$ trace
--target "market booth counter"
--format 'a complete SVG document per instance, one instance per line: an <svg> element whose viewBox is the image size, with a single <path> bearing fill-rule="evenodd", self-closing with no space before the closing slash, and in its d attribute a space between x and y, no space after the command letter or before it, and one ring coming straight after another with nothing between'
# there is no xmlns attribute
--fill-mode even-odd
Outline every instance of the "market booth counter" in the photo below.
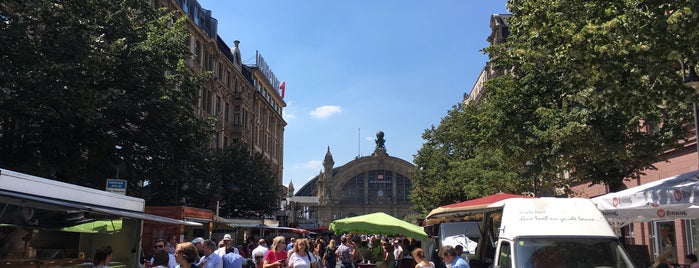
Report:
<svg viewBox="0 0 699 268"><path fill-rule="evenodd" d="M142 199L46 179L2 169L0 169L0 267L92 267L90 262L96 249L103 246L112 246L112 260L111 267L138 267L143 221L154 221L177 225L201 226L201 224L168 218L144 213L145 201Z"/></svg>

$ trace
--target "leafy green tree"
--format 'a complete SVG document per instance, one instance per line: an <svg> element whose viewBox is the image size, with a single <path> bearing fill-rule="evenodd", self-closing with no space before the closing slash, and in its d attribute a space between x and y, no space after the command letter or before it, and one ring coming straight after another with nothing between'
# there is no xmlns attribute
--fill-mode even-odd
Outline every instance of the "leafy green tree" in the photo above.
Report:
<svg viewBox="0 0 699 268"><path fill-rule="evenodd" d="M0 59L0 92L0 167L96 188L104 188L106 178L118 177L129 180L129 195L141 195L139 186L142 181L177 180L187 181L196 169L190 166L205 150L210 123L196 116L195 109L198 99L198 78L189 75L183 63L190 56L186 41L185 18L173 21L174 15L153 9L144 0L113 1L24 1L8 0L0 3Z"/></svg>
<svg viewBox="0 0 699 268"><path fill-rule="evenodd" d="M439 206L496 193L502 191L519 191L521 182L509 179L517 174L498 151L482 151L480 143L484 142L482 135L482 120L478 106L472 105L459 105L452 108L446 117L442 119L439 126L426 130L422 137L427 141L415 156L414 162L417 167L411 171L411 180L413 187L410 198L416 210L425 213Z"/></svg>
<svg viewBox="0 0 699 268"><path fill-rule="evenodd" d="M276 183L277 174L272 173L270 165L261 153L251 153L243 144L235 143L228 147L214 152L210 161L210 170L212 186L211 191L221 197L219 213L224 217L252 217L257 218L265 216L272 216L272 213L278 209L279 199L281 189Z"/></svg>
<svg viewBox="0 0 699 268"><path fill-rule="evenodd" d="M416 169L412 174L414 188L411 197L417 209L425 212L440 205L489 194L497 189L514 193L532 191L535 184L539 195L557 195L552 189L564 189L572 183L605 183L615 190L625 178L632 178L653 167L652 163L662 161L663 152L682 146L693 127L691 103L699 100L697 93L681 84L680 61L695 64L699 58L695 45L699 40L699 32L694 29L699 23L699 1L593 1L509 0L508 7L513 14L508 20L510 34L504 44L485 48L493 64L507 74L486 82L486 96L474 107L460 107L449 112L438 127L427 130L423 136L426 142L415 157Z"/></svg>
<svg viewBox="0 0 699 268"><path fill-rule="evenodd" d="M575 1L523 1L514 0L507 3L513 14L508 21L511 33L504 45L488 49L496 66L514 70L498 80L512 80L508 83L491 82L488 87L487 112L498 127L508 126L488 138L501 148L517 148L513 155L521 155L520 163L529 158L533 160L544 183L552 182L552 186L561 185L571 181L555 181L566 171L575 180L618 185L625 178L637 176L659 159L664 151L677 147L688 135L686 126L691 124L691 111L687 104L697 99L692 90L682 86L678 61L667 52L687 48L682 45L673 46L677 34L667 30L670 26L668 16L677 4L696 10L698 3L678 1L671 5L660 1L579 2ZM662 101L674 103L671 107L658 108Z"/></svg>

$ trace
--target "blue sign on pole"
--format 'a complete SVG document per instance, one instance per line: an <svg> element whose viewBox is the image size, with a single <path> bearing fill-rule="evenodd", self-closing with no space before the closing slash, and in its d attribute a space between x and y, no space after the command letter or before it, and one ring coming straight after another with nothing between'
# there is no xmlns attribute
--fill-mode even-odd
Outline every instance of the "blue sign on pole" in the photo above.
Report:
<svg viewBox="0 0 699 268"><path fill-rule="evenodd" d="M116 179L107 179L106 191L111 192L118 193L124 195L126 194L127 181L126 180Z"/></svg>

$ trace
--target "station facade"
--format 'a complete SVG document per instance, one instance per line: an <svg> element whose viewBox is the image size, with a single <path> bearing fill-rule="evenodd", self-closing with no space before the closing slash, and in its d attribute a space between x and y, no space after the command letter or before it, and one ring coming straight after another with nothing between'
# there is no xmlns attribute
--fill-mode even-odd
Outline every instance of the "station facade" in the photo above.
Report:
<svg viewBox="0 0 699 268"><path fill-rule="evenodd" d="M416 166L405 160L388 155L383 138L383 132L378 132L376 142L377 146L371 155L359 157L343 165L336 166L329 146L323 161L323 171L299 189L292 200L304 200L299 197L314 197L306 200L318 200L314 203L291 204L294 216L289 220L293 224L295 219L304 218L306 221L297 222L298 225L304 225L328 226L332 220L378 212L383 212L395 217L401 219L412 212L412 204L409 199L411 188L410 170ZM298 217L303 213L307 217Z"/></svg>

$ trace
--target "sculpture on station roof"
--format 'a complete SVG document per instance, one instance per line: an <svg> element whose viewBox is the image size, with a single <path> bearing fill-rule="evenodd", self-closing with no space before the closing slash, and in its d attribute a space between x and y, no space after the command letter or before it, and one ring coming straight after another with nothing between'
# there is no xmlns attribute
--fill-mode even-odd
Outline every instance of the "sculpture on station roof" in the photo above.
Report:
<svg viewBox="0 0 699 268"><path fill-rule="evenodd" d="M376 149L385 149L385 145L384 132L382 131L378 131L376 135L377 139L375 139L376 145Z"/></svg>

